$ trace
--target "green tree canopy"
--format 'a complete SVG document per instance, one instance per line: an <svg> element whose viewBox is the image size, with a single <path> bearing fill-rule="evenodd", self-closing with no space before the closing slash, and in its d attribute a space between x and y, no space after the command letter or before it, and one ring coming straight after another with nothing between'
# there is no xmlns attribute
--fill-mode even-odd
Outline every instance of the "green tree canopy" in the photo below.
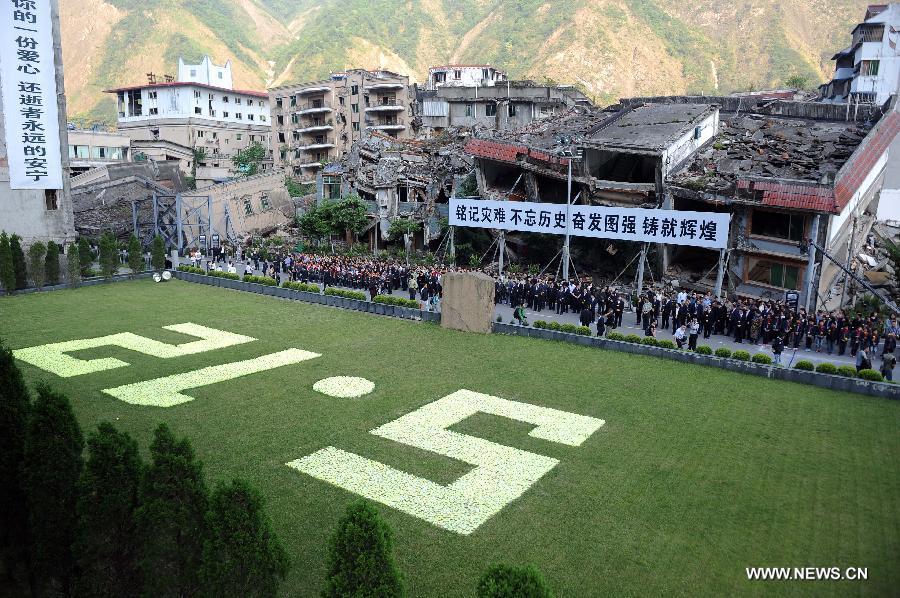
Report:
<svg viewBox="0 0 900 598"><path fill-rule="evenodd" d="M107 232L102 235L100 242L100 262L101 272L104 277L111 278L117 272L119 264L118 249L118 245L116 239L111 233Z"/></svg>
<svg viewBox="0 0 900 598"><path fill-rule="evenodd" d="M166 251L165 244L161 236L157 234L154 238L151 249L151 264L154 270L161 270L165 267L166 255Z"/></svg>
<svg viewBox="0 0 900 598"><path fill-rule="evenodd" d="M365 597L389 597L402 596L404 592L402 577L394 561L392 551L393 547L392 532L374 508L367 501L359 500L349 505L329 543L327 584L323 594L326 598L335 598L348 596Z"/></svg>
<svg viewBox="0 0 900 598"><path fill-rule="evenodd" d="M59 246L52 240L47 243L46 249L45 266L45 275L47 284L52 285L59 284L60 271L59 260Z"/></svg>
<svg viewBox="0 0 900 598"><path fill-rule="evenodd" d="M265 146L258 142L254 141L244 149L238 151L232 159L234 167L242 176L251 176L257 174L259 170L259 166L266 157L267 151Z"/></svg>
<svg viewBox="0 0 900 598"><path fill-rule="evenodd" d="M142 271L144 263L142 253L141 243L135 235L132 235L129 241L127 249L128 257L128 265L133 275Z"/></svg>
<svg viewBox="0 0 900 598"><path fill-rule="evenodd" d="M13 265L15 272L16 289L24 289L27 285L27 280L26 259L21 244L21 239L16 233L10 236L10 246L12 254Z"/></svg>
<svg viewBox="0 0 900 598"><path fill-rule="evenodd" d="M273 597L277 595L278 586L288 572L288 559L285 551L271 527L271 523L264 510L263 498L257 490L243 480L234 480L229 484L220 484L211 495L207 521L209 532L204 548L201 578L205 592L212 596Z"/></svg>
<svg viewBox="0 0 900 598"><path fill-rule="evenodd" d="M319 205L313 203L297 221L298 226L303 234L307 237L317 242L331 235L333 231L331 224L326 215Z"/></svg>
<svg viewBox="0 0 900 598"><path fill-rule="evenodd" d="M70 244L67 253L67 266L69 283L71 287L77 287L81 280L81 275L80 252L77 244Z"/></svg>
<svg viewBox="0 0 900 598"><path fill-rule="evenodd" d="M85 237L80 237L78 241L79 262L80 262L82 275L86 275L88 270L91 268L94 259L89 240Z"/></svg>
<svg viewBox="0 0 900 598"><path fill-rule="evenodd" d="M29 248L28 253L29 263L32 282L36 288L43 288L45 280L45 265L46 247L43 242L35 241Z"/></svg>
<svg viewBox="0 0 900 598"><path fill-rule="evenodd" d="M477 585L476 594L477 598L549 598L553 595L540 573L533 566L515 567L502 564L497 564L490 567L481 578Z"/></svg>
<svg viewBox="0 0 900 598"><path fill-rule="evenodd" d="M17 287L16 274L14 268L9 238L5 232L0 232L0 284L7 294L13 294Z"/></svg>
<svg viewBox="0 0 900 598"><path fill-rule="evenodd" d="M389 235L392 240L401 239L406 234L412 234L421 230L422 226L421 222L410 219L398 218L391 222L388 232Z"/></svg>

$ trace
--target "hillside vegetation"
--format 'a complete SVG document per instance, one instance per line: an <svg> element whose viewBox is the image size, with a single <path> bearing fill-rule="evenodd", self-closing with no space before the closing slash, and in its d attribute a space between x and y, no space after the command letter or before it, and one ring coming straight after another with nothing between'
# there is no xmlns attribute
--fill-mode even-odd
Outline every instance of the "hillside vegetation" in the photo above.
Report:
<svg viewBox="0 0 900 598"><path fill-rule="evenodd" d="M208 53L219 63L232 60L236 87L258 89L290 82L313 79L350 67L380 67L407 72L415 82L426 79L428 66L447 63L490 63L508 71L511 77L574 83L602 103L624 95L696 92L725 92L781 86L790 75L805 75L813 85L828 78L832 53L848 44L850 28L862 18L867 2L859 0L734 0L728 4L710 0L431 0L60 0L69 115L106 121L113 119L113 101L102 89L146 81L146 73L174 74L179 54L192 61Z"/></svg>

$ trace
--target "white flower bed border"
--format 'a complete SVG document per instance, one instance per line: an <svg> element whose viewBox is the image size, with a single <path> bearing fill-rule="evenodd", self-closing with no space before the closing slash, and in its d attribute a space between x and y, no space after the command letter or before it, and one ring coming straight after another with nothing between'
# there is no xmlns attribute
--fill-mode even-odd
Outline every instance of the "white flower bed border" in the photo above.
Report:
<svg viewBox="0 0 900 598"><path fill-rule="evenodd" d="M191 323L163 326L163 329L201 338L200 340L174 345L158 341L128 332L99 337L47 344L12 351L15 358L61 377L73 377L111 369L130 366L127 362L114 358L101 358L89 360L79 359L66 354L73 351L109 346L116 346L151 356L166 359L205 352L250 342L257 339L250 337Z"/></svg>
<svg viewBox="0 0 900 598"><path fill-rule="evenodd" d="M364 378L345 376L336 376L323 379L316 382L313 386L313 390L331 397L338 398L357 398L371 393L375 387L374 383Z"/></svg>
<svg viewBox="0 0 900 598"><path fill-rule="evenodd" d="M560 461L446 429L480 411L536 425L530 436L571 446L579 446L606 422L600 419L500 398L462 389L371 431L375 435L460 460L477 467L447 486L401 471L376 461L330 446L286 465L321 480L392 507L444 529L464 535L472 533L491 517L521 495Z"/></svg>

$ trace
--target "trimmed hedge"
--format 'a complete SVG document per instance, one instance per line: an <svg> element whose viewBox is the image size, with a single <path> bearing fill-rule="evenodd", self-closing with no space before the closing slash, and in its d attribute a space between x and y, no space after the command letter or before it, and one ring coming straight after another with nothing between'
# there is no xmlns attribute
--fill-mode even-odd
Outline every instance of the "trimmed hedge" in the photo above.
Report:
<svg viewBox="0 0 900 598"><path fill-rule="evenodd" d="M191 266L182 264L177 267L178 272L179 271L197 274L206 274L205 270L201 268Z"/></svg>
<svg viewBox="0 0 900 598"><path fill-rule="evenodd" d="M409 308L416 309L421 309L420 301L387 295L376 295L373 299L373 303L378 303Z"/></svg>
<svg viewBox="0 0 900 598"><path fill-rule="evenodd" d="M695 352L699 354L706 355L712 355L713 351L711 347L705 345L701 345L701 346L696 347Z"/></svg>
<svg viewBox="0 0 900 598"><path fill-rule="evenodd" d="M656 338L651 336L646 336L641 340L641 344L651 346L658 346L658 342Z"/></svg>
<svg viewBox="0 0 900 598"><path fill-rule="evenodd" d="M863 369L859 371L858 375L861 379L869 381L878 382L882 382L884 379L880 372L876 371L872 369Z"/></svg>
<svg viewBox="0 0 900 598"><path fill-rule="evenodd" d="M715 356L723 358L732 358L732 352L729 348L722 347L715 350Z"/></svg>
<svg viewBox="0 0 900 598"><path fill-rule="evenodd" d="M241 280L241 276L235 273L231 273L223 271L210 270L209 272L200 272L209 276L210 276L232 280Z"/></svg>
<svg viewBox="0 0 900 598"><path fill-rule="evenodd" d="M757 353L752 356L751 361L755 363L762 364L773 364L773 358L766 354L762 353Z"/></svg>
<svg viewBox="0 0 900 598"><path fill-rule="evenodd" d="M813 363L807 360L801 360L794 365L794 369L806 371L814 371L815 367Z"/></svg>
<svg viewBox="0 0 900 598"><path fill-rule="evenodd" d="M546 329L547 327L547 322L542 320L537 320L533 322L532 326L537 329Z"/></svg>
<svg viewBox="0 0 900 598"><path fill-rule="evenodd" d="M276 279L262 276L245 275L242 280L247 283L261 284L267 286L278 286L278 282Z"/></svg>
<svg viewBox="0 0 900 598"><path fill-rule="evenodd" d="M362 292L338 289L330 287L324 291L324 295L335 296L362 301L366 301L366 295Z"/></svg>
<svg viewBox="0 0 900 598"><path fill-rule="evenodd" d="M827 363L822 363L817 365L815 371L819 373L832 374L836 374L838 368L833 364L829 363L825 362Z"/></svg>
<svg viewBox="0 0 900 598"><path fill-rule="evenodd" d="M676 343L668 339L658 340L657 345L658 347L668 349L677 349Z"/></svg>
<svg viewBox="0 0 900 598"><path fill-rule="evenodd" d="M573 334L577 332L578 326L570 323L565 323L560 326L560 331L566 333Z"/></svg>
<svg viewBox="0 0 900 598"><path fill-rule="evenodd" d="M282 283L282 287L298 291L314 293L321 293L321 288L316 284L312 284L297 282L286 281Z"/></svg>
<svg viewBox="0 0 900 598"><path fill-rule="evenodd" d="M561 325L558 321L553 321L548 324L547 329L555 331L561 331Z"/></svg>
<svg viewBox="0 0 900 598"><path fill-rule="evenodd" d="M843 365L836 368L836 374L842 376L846 377L853 378L857 377L857 372L854 366Z"/></svg>
<svg viewBox="0 0 900 598"><path fill-rule="evenodd" d="M620 333L614 332L609 332L606 337L608 340L619 341L625 341L625 336Z"/></svg>
<svg viewBox="0 0 900 598"><path fill-rule="evenodd" d="M592 336L592 332L590 327L586 326L578 326L576 330L576 334L577 334L585 336Z"/></svg>
<svg viewBox="0 0 900 598"><path fill-rule="evenodd" d="M640 344L642 341L642 337L639 336L635 334L630 334L626 336L625 335L624 340L627 342L631 343Z"/></svg>
<svg viewBox="0 0 900 598"><path fill-rule="evenodd" d="M742 350L738 350L733 352L731 358L740 361L750 361L750 356L749 352Z"/></svg>

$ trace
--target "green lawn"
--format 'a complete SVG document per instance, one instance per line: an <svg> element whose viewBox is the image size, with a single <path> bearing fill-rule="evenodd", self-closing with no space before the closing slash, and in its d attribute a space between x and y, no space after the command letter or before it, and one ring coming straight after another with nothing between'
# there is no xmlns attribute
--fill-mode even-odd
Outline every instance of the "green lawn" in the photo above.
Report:
<svg viewBox="0 0 900 598"><path fill-rule="evenodd" d="M479 413L451 429L560 460L559 464L516 500L468 536L455 534L383 505L377 506L395 531L397 556L412 596L471 595L479 575L491 562L534 563L559 596L691 594L892 594L900 587L900 403L661 360L525 338L457 333L426 325L174 281L164 284L141 281L0 299L0 334L13 349L127 331L173 344L193 340L161 326L189 322L257 338L255 342L166 360L112 347L74 353L81 358L119 357L133 366L64 379L22 363L29 382L45 379L69 395L85 430L106 419L135 436L145 451L153 428L161 420L192 440L212 482L240 475L262 489L277 531L293 559L285 595L316 595L324 584L326 539L353 495L284 465L331 445L446 485L472 469L465 463L374 436L368 431L462 388L606 420L606 424L577 448L528 436L530 425ZM292 347L321 353L321 358L185 392L196 400L169 408L130 405L99 392L103 389L276 352ZM744 573L747 566L867 566L868 582L748 582ZM313 382L335 375L361 376L375 382L375 392L362 399L334 399L312 391Z"/></svg>

